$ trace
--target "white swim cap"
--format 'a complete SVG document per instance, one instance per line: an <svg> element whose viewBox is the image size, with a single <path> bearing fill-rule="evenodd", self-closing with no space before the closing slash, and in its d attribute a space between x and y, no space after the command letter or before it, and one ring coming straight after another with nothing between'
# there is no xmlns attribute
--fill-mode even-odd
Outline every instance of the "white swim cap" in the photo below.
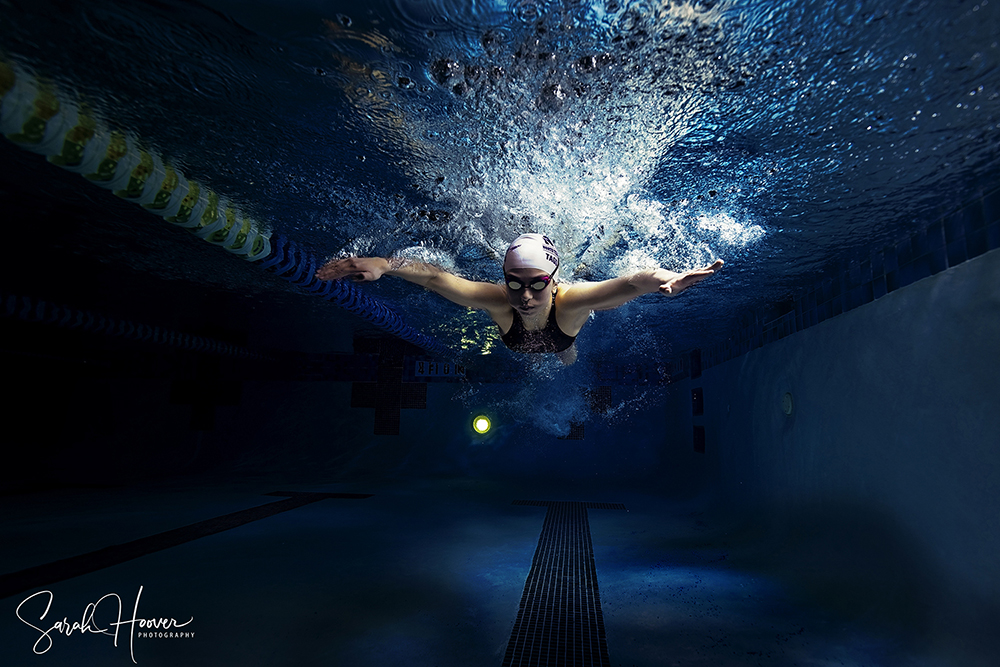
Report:
<svg viewBox="0 0 1000 667"><path fill-rule="evenodd" d="M547 236L535 233L529 233L520 236L512 242L506 252L504 263L504 270L515 268L533 268L545 271L550 275L555 273L559 264L558 252L553 243Z"/></svg>

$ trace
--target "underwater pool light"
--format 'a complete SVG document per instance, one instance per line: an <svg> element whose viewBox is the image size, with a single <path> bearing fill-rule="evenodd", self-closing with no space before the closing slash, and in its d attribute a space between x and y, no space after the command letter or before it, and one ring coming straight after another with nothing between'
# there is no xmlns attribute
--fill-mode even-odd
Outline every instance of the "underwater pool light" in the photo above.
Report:
<svg viewBox="0 0 1000 667"><path fill-rule="evenodd" d="M489 418L484 415L479 415L473 419L473 429L480 434L485 434L491 429L491 423Z"/></svg>

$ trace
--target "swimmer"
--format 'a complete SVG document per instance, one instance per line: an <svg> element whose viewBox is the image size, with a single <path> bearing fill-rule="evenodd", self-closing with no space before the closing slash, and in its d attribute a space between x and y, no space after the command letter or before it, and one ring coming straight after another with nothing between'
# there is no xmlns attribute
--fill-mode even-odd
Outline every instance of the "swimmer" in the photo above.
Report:
<svg viewBox="0 0 1000 667"><path fill-rule="evenodd" d="M395 276L422 286L459 305L486 311L499 328L502 340L509 349L525 353L555 353L564 364L572 364L577 356L575 339L593 311L614 309L643 294L658 292L667 296L674 296L712 275L722 267L723 261L718 259L710 266L682 273L659 269L643 271L629 276L594 282L561 284L554 278L559 266L558 252L550 239L540 234L525 234L516 238L506 251L503 267L504 285L466 280L432 264L400 258L346 258L329 260L315 275L322 280L335 280L350 276L354 281L374 281L385 275Z"/></svg>

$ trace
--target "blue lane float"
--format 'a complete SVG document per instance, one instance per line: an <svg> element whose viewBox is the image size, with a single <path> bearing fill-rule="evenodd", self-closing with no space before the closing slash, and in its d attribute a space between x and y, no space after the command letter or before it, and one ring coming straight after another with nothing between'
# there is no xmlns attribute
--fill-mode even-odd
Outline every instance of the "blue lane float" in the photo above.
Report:
<svg viewBox="0 0 1000 667"><path fill-rule="evenodd" d="M397 313L380 301L363 292L353 283L345 280L333 281L321 281L314 276L319 265L316 256L281 234L275 234L270 239L271 251L268 257L262 260L260 266L297 286L305 291L327 300L381 328L436 355L446 356L446 348L435 339L416 330L404 322Z"/></svg>
<svg viewBox="0 0 1000 667"><path fill-rule="evenodd" d="M153 150L144 149L141 140L131 133L109 129L82 104L66 96L53 85L13 65L0 61L0 131L11 141L24 149L43 155L51 163L73 172L175 225L294 284L306 292L329 301L376 326L431 353L445 357L446 348L436 340L407 325L395 311L346 280L327 282L314 278L319 265L316 256L282 234L272 234L264 224L242 214L235 202L188 178Z"/></svg>

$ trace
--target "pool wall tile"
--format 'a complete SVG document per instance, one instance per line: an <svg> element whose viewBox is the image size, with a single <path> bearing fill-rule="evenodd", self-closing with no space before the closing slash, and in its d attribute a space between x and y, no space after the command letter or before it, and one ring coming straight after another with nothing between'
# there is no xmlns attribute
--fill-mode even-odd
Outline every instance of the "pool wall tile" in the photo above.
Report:
<svg viewBox="0 0 1000 667"><path fill-rule="evenodd" d="M888 289L885 276L883 275L873 281L873 299L881 298L881 297L888 293Z"/></svg>
<svg viewBox="0 0 1000 667"><path fill-rule="evenodd" d="M920 230L915 233L911 239L911 244L914 257L919 257L927 254L930 250L927 230Z"/></svg>
<svg viewBox="0 0 1000 667"><path fill-rule="evenodd" d="M887 272L886 277L886 288L887 292L892 292L899 288L899 282L898 271L894 269L894 270Z"/></svg>
<svg viewBox="0 0 1000 667"><path fill-rule="evenodd" d="M962 237L949 243L947 247L947 254L949 267L955 266L967 260L966 245L966 239Z"/></svg>
<svg viewBox="0 0 1000 667"><path fill-rule="evenodd" d="M988 244L987 231L985 227L971 230L966 236L966 243L967 255L970 259L985 253L989 249Z"/></svg>
<svg viewBox="0 0 1000 667"><path fill-rule="evenodd" d="M946 240L949 244L963 237L965 232L964 220L960 211L947 216L944 220L945 234Z"/></svg>
<svg viewBox="0 0 1000 667"><path fill-rule="evenodd" d="M898 267L896 251L896 245L886 246L883 251L883 258L884 260L883 269L886 274L897 269Z"/></svg>
<svg viewBox="0 0 1000 667"><path fill-rule="evenodd" d="M872 267L870 258L860 260L859 264L861 284L866 284L871 282L873 276L872 271Z"/></svg>
<svg viewBox="0 0 1000 667"><path fill-rule="evenodd" d="M987 222L985 217L983 199L980 199L968 205L962 211L966 237L972 232L984 228Z"/></svg>
<svg viewBox="0 0 1000 667"><path fill-rule="evenodd" d="M701 376L702 368L702 353L700 349L695 349L690 352L689 364L690 374L690 378L697 378Z"/></svg>
<svg viewBox="0 0 1000 667"><path fill-rule="evenodd" d="M1000 188L990 194L983 197L983 206L985 223L990 224L1000 222Z"/></svg>
<svg viewBox="0 0 1000 667"><path fill-rule="evenodd" d="M933 249L929 255L929 259L932 273L935 274L947 269L947 253L945 248L943 246Z"/></svg>
<svg viewBox="0 0 1000 667"><path fill-rule="evenodd" d="M884 257L884 252L881 250L877 250L872 253L871 257L872 275L875 277L884 275L885 270Z"/></svg>
<svg viewBox="0 0 1000 667"><path fill-rule="evenodd" d="M932 251L945 245L945 240L944 227L942 221L937 221L929 226L926 231L926 235L928 250Z"/></svg>
<svg viewBox="0 0 1000 667"><path fill-rule="evenodd" d="M987 230L987 236L988 246L990 250L1000 248L1000 222L995 222L990 224Z"/></svg>
<svg viewBox="0 0 1000 667"><path fill-rule="evenodd" d="M901 241L896 244L896 255L897 267L904 265L910 262L914 255L911 242L909 238Z"/></svg>

